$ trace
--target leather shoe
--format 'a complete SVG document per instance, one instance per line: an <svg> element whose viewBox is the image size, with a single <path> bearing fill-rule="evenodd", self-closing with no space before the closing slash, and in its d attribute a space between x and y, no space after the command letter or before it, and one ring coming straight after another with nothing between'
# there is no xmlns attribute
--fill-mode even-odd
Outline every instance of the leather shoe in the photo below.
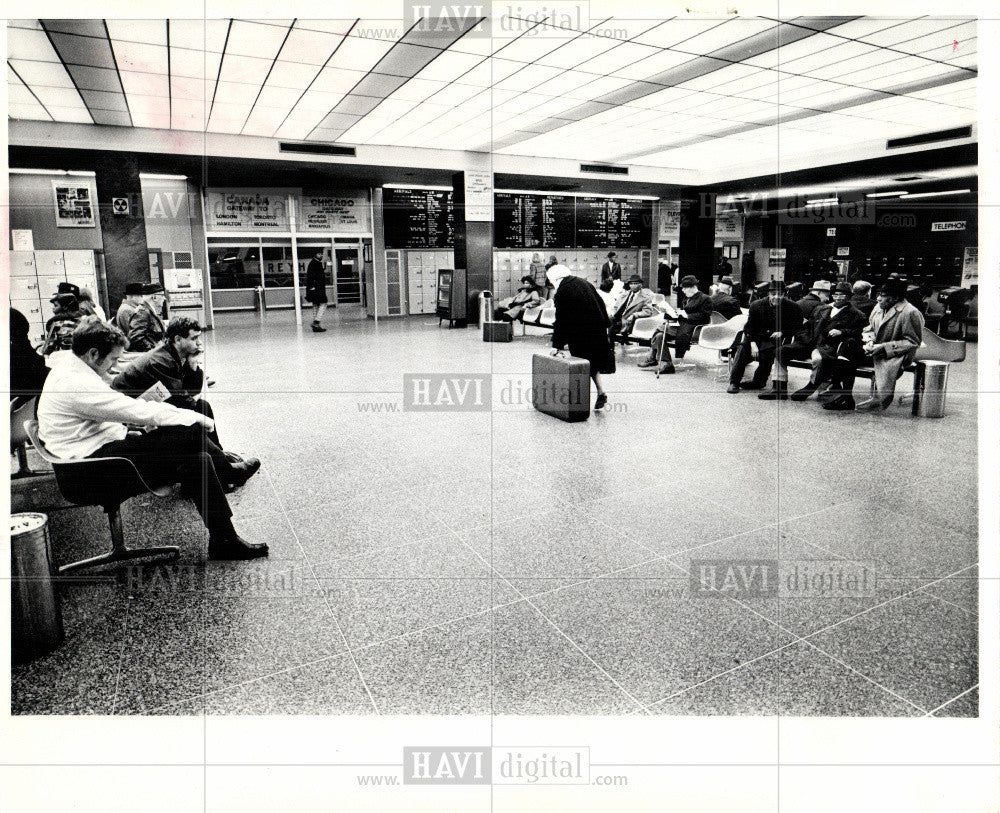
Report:
<svg viewBox="0 0 1000 813"><path fill-rule="evenodd" d="M726 392L730 394L735 394L740 392L741 387L737 384L730 384L727 388Z"/></svg>
<svg viewBox="0 0 1000 813"><path fill-rule="evenodd" d="M637 366L641 369L655 369L657 365L656 359L652 360L644 360L640 362Z"/></svg>
<svg viewBox="0 0 1000 813"><path fill-rule="evenodd" d="M322 332L326 332L326 328L324 328L319 324L315 323L311 326L312 332L318 333Z"/></svg>
<svg viewBox="0 0 1000 813"><path fill-rule="evenodd" d="M597 397L595 402L594 409L599 410L603 409L606 405L608 400L606 393L600 393Z"/></svg>
<svg viewBox="0 0 1000 813"><path fill-rule="evenodd" d="M245 459L240 463L231 464L231 473L230 485L236 488L242 487L261 467L261 463L259 459L250 457Z"/></svg>
<svg viewBox="0 0 1000 813"><path fill-rule="evenodd" d="M210 538L208 548L208 558L212 560L227 560L231 561L255 559L268 556L270 548L264 543L250 543L235 534L231 537L220 539Z"/></svg>
<svg viewBox="0 0 1000 813"><path fill-rule="evenodd" d="M806 385L806 386L794 392L790 395L790 399L797 402L806 400L815 392L816 387L812 385Z"/></svg>
<svg viewBox="0 0 1000 813"><path fill-rule="evenodd" d="M752 379L749 382L741 383L741 388L748 390L763 390L766 386L766 382L758 382Z"/></svg>
<svg viewBox="0 0 1000 813"><path fill-rule="evenodd" d="M823 404L822 409L832 411L855 411L855 402L852 396L846 395L842 395Z"/></svg>

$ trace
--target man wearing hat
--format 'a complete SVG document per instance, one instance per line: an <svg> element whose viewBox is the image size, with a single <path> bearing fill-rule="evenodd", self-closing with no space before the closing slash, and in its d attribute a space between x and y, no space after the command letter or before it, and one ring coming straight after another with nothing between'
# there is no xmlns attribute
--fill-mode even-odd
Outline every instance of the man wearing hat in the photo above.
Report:
<svg viewBox="0 0 1000 813"><path fill-rule="evenodd" d="M797 330L790 344L778 346L775 359L776 367L776 379L787 380L787 363L793 360L802 361L810 359L816 345L813 320L814 314L830 300L831 283L826 280L816 280L808 294L794 302L802 310L803 320L801 327ZM761 399L770 400L781 397L780 390L776 389L761 395Z"/></svg>
<svg viewBox="0 0 1000 813"><path fill-rule="evenodd" d="M145 352L154 348L164 338L165 330L161 316L166 298L164 292L163 286L158 283L147 283L141 287L141 301L134 314L130 317L128 334L129 350L133 352Z"/></svg>
<svg viewBox="0 0 1000 813"><path fill-rule="evenodd" d="M730 319L740 315L742 312L738 301L732 294L734 287L734 282L731 277L725 276L718 280L716 293L710 297L712 305L712 310L718 312L727 319Z"/></svg>
<svg viewBox="0 0 1000 813"><path fill-rule="evenodd" d="M742 342L734 358L728 393L737 393L742 389L764 389L774 363L776 350L785 339L790 339L802 324L802 311L796 304L783 296L784 286L782 280L771 280L768 286L768 296L751 302ZM762 393L761 397L787 399L787 372L782 366L776 372L771 393ZM756 353L758 366L750 382L743 383L742 378L746 368Z"/></svg>
<svg viewBox="0 0 1000 813"><path fill-rule="evenodd" d="M858 405L859 410L883 410L893 401L896 382L907 365L911 363L921 343L924 320L918 310L905 299L906 281L898 278L887 280L879 290L877 303L871 314L869 325L864 334L864 353L872 358L876 391L874 397Z"/></svg>
<svg viewBox="0 0 1000 813"><path fill-rule="evenodd" d="M621 279L621 267L616 260L616 253L612 251L607 254L607 262L601 268L601 279L599 287L601 291L608 292L612 290L615 281Z"/></svg>
<svg viewBox="0 0 1000 813"><path fill-rule="evenodd" d="M129 328L129 324L131 317L136 311L142 300L142 283L138 282L131 282L126 284L125 289L125 296L118 309L115 316L115 325L127 335Z"/></svg>
<svg viewBox="0 0 1000 813"><path fill-rule="evenodd" d="M642 369L652 369L660 363L659 374L673 374L675 370L669 348L664 345L664 337L674 338L676 356L678 360L682 359L691 345L692 336L696 326L710 323L713 306L711 298L699 291L697 278L692 275L687 275L680 280L681 289L684 296L684 308L677 310L677 325L665 326L655 332L651 339L649 355L637 366Z"/></svg>
<svg viewBox="0 0 1000 813"><path fill-rule="evenodd" d="M41 353L46 356L58 351L71 349L73 332L85 314L80 310L77 286L67 282L60 282L57 287L57 293L49 300L53 307L53 315L45 324L45 338Z"/></svg>
<svg viewBox="0 0 1000 813"><path fill-rule="evenodd" d="M821 385L828 381L832 382L831 390L834 397L823 406L826 410L853 410L855 406L852 393L857 363L864 358L861 348L862 331L868 323L866 317L849 303L853 288L849 283L841 282L834 287L832 304L823 305L816 309L812 322L812 335L815 345L810 358L813 368L812 376L806 386L791 394L791 400L800 401L807 399Z"/></svg>
<svg viewBox="0 0 1000 813"><path fill-rule="evenodd" d="M613 306L612 317L612 334L628 335L631 331L637 318L654 315L652 304L654 293L650 290L643 287L643 279L638 275L632 275L627 281L627 289Z"/></svg>

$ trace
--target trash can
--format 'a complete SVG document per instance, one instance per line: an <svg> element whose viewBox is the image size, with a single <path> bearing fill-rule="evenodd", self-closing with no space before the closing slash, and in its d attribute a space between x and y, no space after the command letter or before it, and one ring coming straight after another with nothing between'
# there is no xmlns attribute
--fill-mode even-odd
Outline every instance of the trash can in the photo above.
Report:
<svg viewBox="0 0 1000 813"><path fill-rule="evenodd" d="M479 326L482 327L485 323L493 321L493 294L489 291L482 291L479 295Z"/></svg>
<svg viewBox="0 0 1000 813"><path fill-rule="evenodd" d="M11 616L12 662L22 663L53 650L62 642L64 636L59 599L53 582L56 572L52 560L46 515L38 513L19 513L11 515Z"/></svg>
<svg viewBox="0 0 1000 813"><path fill-rule="evenodd" d="M912 414L922 417L933 418L939 418L944 416L948 374L950 366L949 362L929 360L918 362L916 375L918 382L913 401Z"/></svg>
<svg viewBox="0 0 1000 813"><path fill-rule="evenodd" d="M263 287L259 286L254 288L254 309L263 315L266 308L265 294Z"/></svg>

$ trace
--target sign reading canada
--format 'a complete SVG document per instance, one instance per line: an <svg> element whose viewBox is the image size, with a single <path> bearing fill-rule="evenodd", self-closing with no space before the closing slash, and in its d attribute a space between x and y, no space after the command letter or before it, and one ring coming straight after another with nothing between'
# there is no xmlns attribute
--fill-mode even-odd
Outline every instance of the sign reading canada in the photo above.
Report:
<svg viewBox="0 0 1000 813"><path fill-rule="evenodd" d="M278 189L207 189L206 194L206 226L208 231L263 231L286 232L290 231L288 204L288 190Z"/></svg>
<svg viewBox="0 0 1000 813"><path fill-rule="evenodd" d="M368 193L364 191L322 192L311 192L307 190L301 193L296 221L298 230L340 233L370 233L370 207Z"/></svg>

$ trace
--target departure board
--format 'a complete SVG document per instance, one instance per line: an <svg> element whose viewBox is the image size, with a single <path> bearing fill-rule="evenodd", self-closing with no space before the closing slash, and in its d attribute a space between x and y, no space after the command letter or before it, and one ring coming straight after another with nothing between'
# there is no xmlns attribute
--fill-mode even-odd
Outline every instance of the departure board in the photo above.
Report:
<svg viewBox="0 0 1000 813"><path fill-rule="evenodd" d="M536 247L559 248L572 248L574 244L574 199L570 196L497 192L494 196L494 245L498 248L531 248Z"/></svg>
<svg viewBox="0 0 1000 813"><path fill-rule="evenodd" d="M630 248L637 247L649 247L652 240L652 201L631 199L608 199L607 204L607 246L612 247Z"/></svg>
<svg viewBox="0 0 1000 813"><path fill-rule="evenodd" d="M387 248L401 249L412 248L453 248L453 235L454 221L452 195L451 191L414 188L383 188L383 211L385 243Z"/></svg>
<svg viewBox="0 0 1000 813"><path fill-rule="evenodd" d="M586 197L578 197L576 201L576 248L602 248L612 245L608 241L608 202L606 198Z"/></svg>

